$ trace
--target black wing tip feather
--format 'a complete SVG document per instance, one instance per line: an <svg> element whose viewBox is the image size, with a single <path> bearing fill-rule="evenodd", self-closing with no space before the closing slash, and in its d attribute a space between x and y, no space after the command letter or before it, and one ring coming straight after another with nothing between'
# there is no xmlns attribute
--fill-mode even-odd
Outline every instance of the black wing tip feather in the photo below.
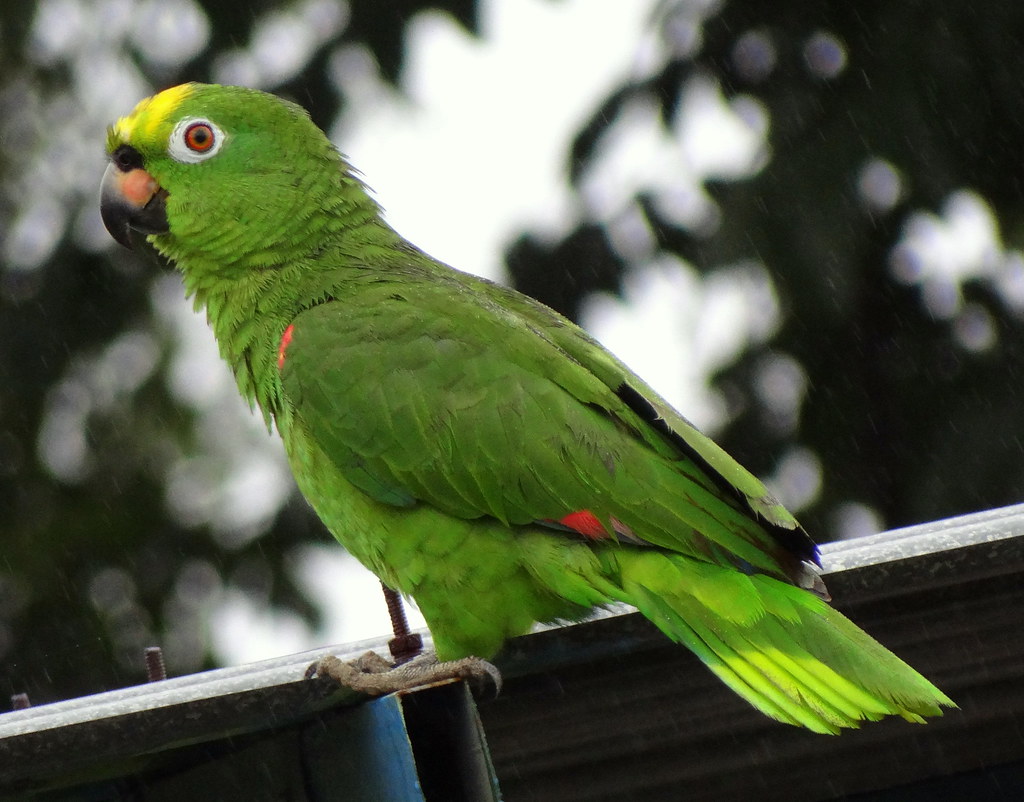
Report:
<svg viewBox="0 0 1024 802"><path fill-rule="evenodd" d="M817 546L802 527L790 529L768 521L753 508L748 498L712 467L702 455L689 445L681 435L672 428L645 396L627 382L623 382L615 390L616 395L636 414L670 442L683 454L695 463L723 493L736 499L747 514L755 521L798 562L813 565L821 565ZM818 595L828 596L819 575L817 581L808 588ZM810 570L808 566L795 573L800 577Z"/></svg>

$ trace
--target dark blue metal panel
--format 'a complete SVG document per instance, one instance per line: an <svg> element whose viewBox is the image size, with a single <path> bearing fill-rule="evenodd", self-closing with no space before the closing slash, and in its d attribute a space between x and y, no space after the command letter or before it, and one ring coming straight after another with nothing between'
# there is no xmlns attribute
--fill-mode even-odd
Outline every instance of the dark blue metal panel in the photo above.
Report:
<svg viewBox="0 0 1024 802"><path fill-rule="evenodd" d="M487 802L497 802L501 797L472 695L462 682L447 682L388 696L322 717L303 732L303 750L310 802Z"/></svg>
<svg viewBox="0 0 1024 802"><path fill-rule="evenodd" d="M425 802L408 733L401 699L396 695L389 695L320 719L304 730L304 761L309 781L309 802L378 802L389 799L398 802Z"/></svg>

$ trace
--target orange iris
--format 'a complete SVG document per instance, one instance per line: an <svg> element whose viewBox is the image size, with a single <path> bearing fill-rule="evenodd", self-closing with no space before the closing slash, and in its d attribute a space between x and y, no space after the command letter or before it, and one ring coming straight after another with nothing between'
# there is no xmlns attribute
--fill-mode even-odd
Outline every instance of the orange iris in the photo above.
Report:
<svg viewBox="0 0 1024 802"><path fill-rule="evenodd" d="M213 130L210 125L203 123L195 123L187 128L184 133L184 143L190 150L201 153L208 151L213 147L215 139Z"/></svg>

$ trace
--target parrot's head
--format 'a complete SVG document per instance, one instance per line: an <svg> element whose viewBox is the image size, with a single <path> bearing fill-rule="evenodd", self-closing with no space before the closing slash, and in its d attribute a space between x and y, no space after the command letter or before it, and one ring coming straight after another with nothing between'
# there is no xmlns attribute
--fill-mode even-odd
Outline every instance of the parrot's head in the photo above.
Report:
<svg viewBox="0 0 1024 802"><path fill-rule="evenodd" d="M142 235L164 255L185 268L191 264L217 265L220 271L270 266L322 245L323 235L331 230L340 206L356 217L377 215L378 209L335 148L300 107L269 94L245 88L190 83L171 88L140 102L133 111L108 128L106 150L110 161L102 181L101 210L105 226L116 240L129 248Z"/></svg>

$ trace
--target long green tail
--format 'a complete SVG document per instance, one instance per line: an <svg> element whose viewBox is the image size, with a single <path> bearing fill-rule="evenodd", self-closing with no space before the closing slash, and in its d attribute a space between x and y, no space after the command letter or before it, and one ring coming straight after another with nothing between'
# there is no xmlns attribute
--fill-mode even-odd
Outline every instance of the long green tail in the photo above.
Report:
<svg viewBox="0 0 1024 802"><path fill-rule="evenodd" d="M858 727L861 722L895 714L920 724L926 716L942 715L941 706L956 707L952 701L920 674L815 595L770 577L744 574L731 569L656 552L636 550L619 558L623 588L632 602L670 638L687 646L734 691L768 716L821 733L837 734L843 727Z"/></svg>

